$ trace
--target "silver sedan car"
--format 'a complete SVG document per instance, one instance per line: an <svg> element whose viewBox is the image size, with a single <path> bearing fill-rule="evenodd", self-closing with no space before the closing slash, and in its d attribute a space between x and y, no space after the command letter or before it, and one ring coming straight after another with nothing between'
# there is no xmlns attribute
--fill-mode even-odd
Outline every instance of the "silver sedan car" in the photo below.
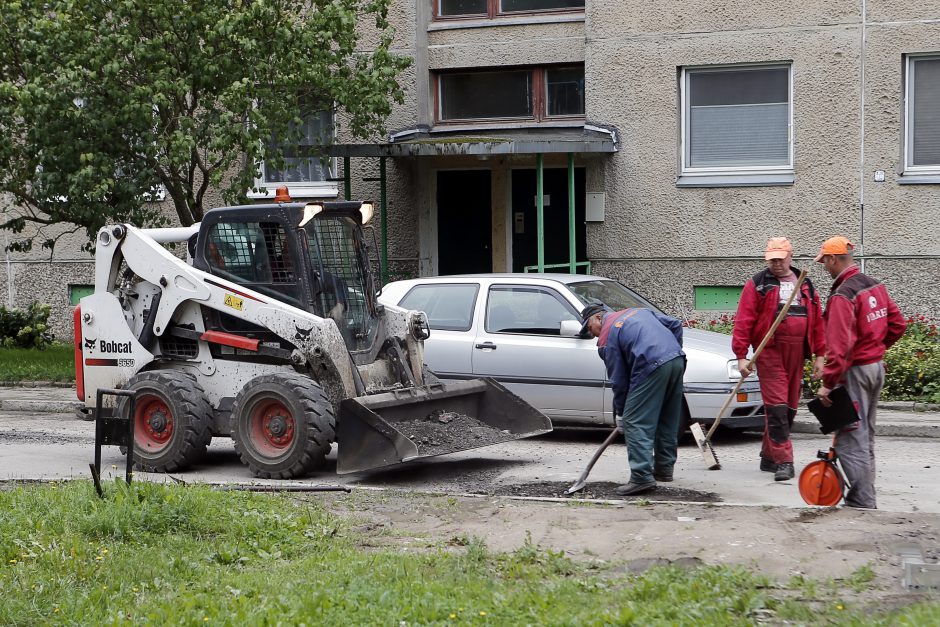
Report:
<svg viewBox="0 0 940 627"><path fill-rule="evenodd" d="M580 312L588 303L600 301L614 309L655 306L618 282L606 277L562 274L481 274L422 278L393 282L384 287L379 299L383 303L426 312L432 332L425 344L425 362L443 381L487 376L494 378L550 417L555 424L582 425L613 425L611 389L607 383L605 365L597 353L596 340L580 338ZM740 376L729 336L707 331L686 328L683 345L689 360L684 378L687 420L712 423ZM737 429L763 425L762 405L757 376L750 375L722 417L722 425Z"/></svg>

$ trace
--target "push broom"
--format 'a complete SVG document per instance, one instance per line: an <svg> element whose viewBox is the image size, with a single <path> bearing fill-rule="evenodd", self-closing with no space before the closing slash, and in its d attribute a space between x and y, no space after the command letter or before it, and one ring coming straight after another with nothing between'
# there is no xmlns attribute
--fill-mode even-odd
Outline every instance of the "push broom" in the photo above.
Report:
<svg viewBox="0 0 940 627"><path fill-rule="evenodd" d="M709 470L719 470L721 467L711 443L711 439L721 420L722 416L738 392L746 377L742 374L723 405L719 411L717 416L706 435L700 423L692 423L689 428ZM750 368L771 338L787 313L807 274L805 269L800 272L796 285L768 331L755 350L747 365L747 370Z"/></svg>

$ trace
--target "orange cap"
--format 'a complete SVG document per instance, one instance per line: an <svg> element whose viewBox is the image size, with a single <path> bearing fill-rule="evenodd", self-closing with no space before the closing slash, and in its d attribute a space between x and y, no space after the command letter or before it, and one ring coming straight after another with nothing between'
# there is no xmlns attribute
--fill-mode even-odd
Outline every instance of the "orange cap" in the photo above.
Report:
<svg viewBox="0 0 940 627"><path fill-rule="evenodd" d="M831 255L841 255L852 254L854 249L854 245L850 240L843 236L835 236L826 240L822 245L819 253L815 258L815 262L821 262L824 256Z"/></svg>
<svg viewBox="0 0 940 627"><path fill-rule="evenodd" d="M790 240L785 237L771 237L768 241L765 253L765 260L778 259L783 259L787 257L787 255L792 254L793 249Z"/></svg>

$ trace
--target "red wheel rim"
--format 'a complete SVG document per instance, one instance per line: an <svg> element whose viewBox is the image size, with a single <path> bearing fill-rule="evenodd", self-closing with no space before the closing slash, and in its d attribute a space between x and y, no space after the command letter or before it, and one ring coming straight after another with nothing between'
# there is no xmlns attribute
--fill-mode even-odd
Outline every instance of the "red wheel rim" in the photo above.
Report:
<svg viewBox="0 0 940 627"><path fill-rule="evenodd" d="M828 506L836 506L843 497L844 484L841 476L832 463L825 460L820 460L808 464L800 474L799 483L799 488L801 496L805 502L811 505Z"/></svg>
<svg viewBox="0 0 940 627"><path fill-rule="evenodd" d="M173 416L168 406L161 398L151 395L142 395L137 401L135 408L135 442L138 448L145 452L151 453L160 451L167 446L173 434L174 428Z"/></svg>
<svg viewBox="0 0 940 627"><path fill-rule="evenodd" d="M269 399L258 402L251 411L249 422L249 436L255 449L266 456L277 456L285 452L292 445L295 435L295 423L293 415L285 405L278 400Z"/></svg>

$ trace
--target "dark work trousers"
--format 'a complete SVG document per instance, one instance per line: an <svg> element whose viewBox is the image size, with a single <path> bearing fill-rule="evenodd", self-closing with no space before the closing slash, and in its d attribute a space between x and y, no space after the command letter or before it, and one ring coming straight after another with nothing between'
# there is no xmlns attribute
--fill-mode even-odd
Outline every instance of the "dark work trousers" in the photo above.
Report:
<svg viewBox="0 0 940 627"><path fill-rule="evenodd" d="M624 436L627 444L628 460L631 470L630 481L639 484L652 482L654 473L671 475L677 458L678 432L682 414L683 386L683 375L685 368L685 356L679 356L659 366L641 383L629 391L625 404L623 419Z"/></svg>
<svg viewBox="0 0 940 627"><path fill-rule="evenodd" d="M802 316L786 316L774 334L773 343L766 346L757 359L757 368L765 414L765 421L761 457L775 464L794 462L790 432L800 397L804 363L804 345L807 327L807 318Z"/></svg>
<svg viewBox="0 0 940 627"><path fill-rule="evenodd" d="M845 504L852 507L877 508L874 482L875 474L875 450L874 441L876 426L876 407L884 382L884 364L880 361L876 363L849 367L844 379L845 387L854 403L859 416L859 421L839 431L835 439L835 449L840 462L851 487L845 498Z"/></svg>

